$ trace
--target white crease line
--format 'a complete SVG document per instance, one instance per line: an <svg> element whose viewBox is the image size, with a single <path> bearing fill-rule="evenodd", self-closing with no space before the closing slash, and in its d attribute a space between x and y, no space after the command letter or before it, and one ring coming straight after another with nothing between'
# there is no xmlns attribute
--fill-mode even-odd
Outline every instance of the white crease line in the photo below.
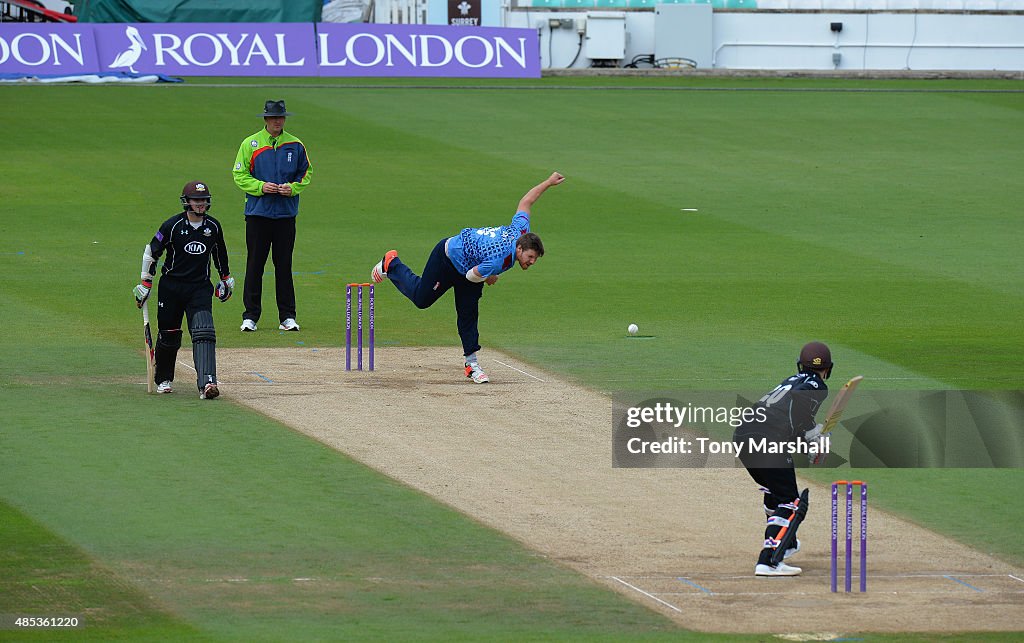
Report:
<svg viewBox="0 0 1024 643"><path fill-rule="evenodd" d="M690 382L696 382L709 381L713 382L724 381L748 381L750 378L734 377L674 377L652 378L645 377L644 381ZM932 378L926 377L871 377L872 381L932 381ZM619 378L609 378L598 381L611 382L635 382L636 378L617 379ZM948 378L950 381L954 381L968 378Z"/></svg>
<svg viewBox="0 0 1024 643"><path fill-rule="evenodd" d="M286 581L299 582L310 582L319 581L320 579L312 577L297 577L293 578L285 577L259 577L255 578L239 577L230 577L226 578L210 578L202 579L201 582L212 583L250 583L248 582L262 583ZM166 579L158 579L162 582L173 582Z"/></svg>
<svg viewBox="0 0 1024 643"><path fill-rule="evenodd" d="M1012 574L997 573L965 572L961 573L953 572L942 573L938 572L922 572L918 573L890 574L870 574L868 578L904 579L927 578L943 578L950 574L963 578L999 578L1008 576L1022 582L1024 579L1018 578ZM724 580L749 580L750 576L746 575L684 574L685 578L701 580L706 579L719 581ZM678 580L679 576L656 576L625 576L619 577L635 580ZM802 578L825 578L824 574L812 574L804 573Z"/></svg>
<svg viewBox="0 0 1024 643"><path fill-rule="evenodd" d="M614 576L610 576L610 578L662 604L682 614L683 610L641 589Z"/></svg>
<svg viewBox="0 0 1024 643"><path fill-rule="evenodd" d="M533 375L501 361L493 358L493 361L525 375L526 375L541 382L546 382L542 379Z"/></svg>
<svg viewBox="0 0 1024 643"><path fill-rule="evenodd" d="M659 592L658 594L664 596L679 596L704 600L712 600L716 597L725 596L817 596L833 594L823 589L821 591L815 592L800 591L792 592L786 592L782 591L774 592L715 592L711 594L704 594L693 592ZM874 590L870 589L865 593L872 594L899 595L949 595L951 591L939 590ZM995 596L1024 594L1022 591L1005 591L1003 592L991 592ZM862 594L859 592L850 592L851 596ZM846 592L839 592L843 596Z"/></svg>

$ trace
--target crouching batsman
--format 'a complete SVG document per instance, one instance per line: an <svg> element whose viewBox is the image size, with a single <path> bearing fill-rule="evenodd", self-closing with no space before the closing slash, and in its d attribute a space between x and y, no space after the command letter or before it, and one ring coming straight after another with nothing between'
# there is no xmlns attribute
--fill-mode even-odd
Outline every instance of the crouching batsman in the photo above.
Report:
<svg viewBox="0 0 1024 643"><path fill-rule="evenodd" d="M165 250L167 254L162 266L157 298L158 335L155 347L155 380L158 393L172 393L176 356L182 341L181 321L186 315L193 348L193 357L200 399L213 399L219 395L216 371L215 346L216 339L212 309L212 298L214 294L223 302L228 300L233 292L234 280L229 274L228 255L220 222L209 216L211 196L206 183L190 182L184 186L181 197L183 211L163 222L153 238L145 248L142 261L141 283L133 289L137 304L141 309L149 296L158 260ZM211 256L220 279L215 289L211 282L210 263Z"/></svg>
<svg viewBox="0 0 1024 643"><path fill-rule="evenodd" d="M815 415L828 394L826 383L833 366L829 348L821 342L810 342L802 348L797 365L798 373L785 379L756 403L755 407L763 410L756 420L740 425L734 432L733 441L741 447L740 458L748 472L764 494L764 509L767 519L763 544L755 569L755 576L796 576L803 570L782 562L800 550L797 531L808 510L808 490L798 491L793 461L793 446L801 442L822 444L821 424L816 424Z"/></svg>
<svg viewBox="0 0 1024 643"><path fill-rule="evenodd" d="M466 228L454 236L441 239L432 250L420 277L400 260L396 250L389 251L372 269L371 278L376 284L388 279L420 309L428 308L450 289L454 289L458 331L463 345L465 375L477 384L490 381L479 365L476 353L479 349L478 310L484 284L495 285L500 274L510 269L517 263L525 271L545 253L540 237L530 231L532 206L547 189L565 181L561 174L554 172L549 178L529 190L519 201L516 213L508 225L498 227Z"/></svg>

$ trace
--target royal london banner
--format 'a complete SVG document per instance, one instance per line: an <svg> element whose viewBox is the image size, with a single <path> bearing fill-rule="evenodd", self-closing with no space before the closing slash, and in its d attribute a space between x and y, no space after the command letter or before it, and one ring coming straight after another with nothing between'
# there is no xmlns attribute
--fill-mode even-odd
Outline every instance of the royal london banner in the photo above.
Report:
<svg viewBox="0 0 1024 643"><path fill-rule="evenodd" d="M65 75L123 72L176 76L475 77L506 78L535 78L541 76L537 32L531 29L450 26L311 23L225 23L49 24L1 23L0 28L0 74Z"/></svg>

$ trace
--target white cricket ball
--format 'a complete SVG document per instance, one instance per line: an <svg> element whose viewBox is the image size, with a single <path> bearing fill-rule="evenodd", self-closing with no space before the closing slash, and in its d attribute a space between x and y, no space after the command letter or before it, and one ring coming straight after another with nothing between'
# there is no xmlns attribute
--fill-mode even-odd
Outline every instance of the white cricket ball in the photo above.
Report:
<svg viewBox="0 0 1024 643"><path fill-rule="evenodd" d="M627 329L629 334L632 335L636 335L638 332L638 326L635 324L630 324Z"/></svg>

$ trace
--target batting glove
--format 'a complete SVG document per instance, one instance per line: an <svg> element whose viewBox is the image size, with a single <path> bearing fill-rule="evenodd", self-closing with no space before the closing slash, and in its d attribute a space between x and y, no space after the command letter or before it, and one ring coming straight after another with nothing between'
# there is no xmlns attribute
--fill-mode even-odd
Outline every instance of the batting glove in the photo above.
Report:
<svg viewBox="0 0 1024 643"><path fill-rule="evenodd" d="M141 283L134 288L133 292L138 308L142 307L144 303L148 298L152 287L152 281L143 280Z"/></svg>
<svg viewBox="0 0 1024 643"><path fill-rule="evenodd" d="M808 452L808 460L811 465L819 465L824 464L828 455L828 451L826 450L827 440L827 436L823 435L820 435L813 440L808 440L809 443L816 445L815 450L819 451L816 453Z"/></svg>
<svg viewBox="0 0 1024 643"><path fill-rule="evenodd" d="M221 302L225 302L232 296L235 283L234 277L226 276L218 283L215 290L215 294Z"/></svg>
<svg viewBox="0 0 1024 643"><path fill-rule="evenodd" d="M812 442L816 440L822 434L823 424L819 423L814 427L806 431L804 435L804 439L808 442Z"/></svg>

